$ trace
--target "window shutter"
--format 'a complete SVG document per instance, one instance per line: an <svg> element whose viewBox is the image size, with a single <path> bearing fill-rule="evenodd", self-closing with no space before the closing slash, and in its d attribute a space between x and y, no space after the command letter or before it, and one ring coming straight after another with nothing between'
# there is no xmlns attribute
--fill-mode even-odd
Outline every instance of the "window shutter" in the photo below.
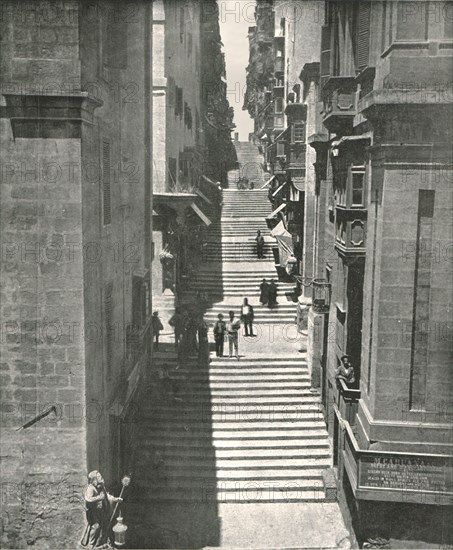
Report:
<svg viewBox="0 0 453 550"><path fill-rule="evenodd" d="M175 82L173 77L169 76L167 80L168 97L168 101L169 107L174 107L175 105L175 96L176 92L175 87Z"/></svg>
<svg viewBox="0 0 453 550"><path fill-rule="evenodd" d="M113 283L111 282L106 284L104 290L104 313L105 335L106 336L105 347L107 370L110 370L112 365L113 349Z"/></svg>
<svg viewBox="0 0 453 550"><path fill-rule="evenodd" d="M103 224L108 226L111 222L111 177L110 170L111 172L110 159L110 142L103 140L102 162L103 170L102 169L103 177Z"/></svg>
<svg viewBox="0 0 453 550"><path fill-rule="evenodd" d="M331 25L324 25L321 30L321 55L320 66L321 88L323 87L325 83L329 78L331 74Z"/></svg>
<svg viewBox="0 0 453 550"><path fill-rule="evenodd" d="M369 63L369 50L370 28L370 9L371 5L368 1L359 3L359 13L357 45L357 69L360 71L367 67Z"/></svg>

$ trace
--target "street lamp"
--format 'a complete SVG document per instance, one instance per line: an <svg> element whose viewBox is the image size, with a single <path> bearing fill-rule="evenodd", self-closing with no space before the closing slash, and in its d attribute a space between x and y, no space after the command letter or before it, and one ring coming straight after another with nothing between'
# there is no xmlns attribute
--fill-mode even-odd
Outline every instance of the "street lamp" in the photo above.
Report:
<svg viewBox="0 0 453 550"><path fill-rule="evenodd" d="M330 284L325 278L306 278L292 273L292 277L297 280L297 282L306 287L312 286L312 308L315 313L324 314L329 312L330 304Z"/></svg>
<svg viewBox="0 0 453 550"><path fill-rule="evenodd" d="M324 314L329 312L330 304L330 284L324 279L319 278L317 279L313 279L313 284L312 305L313 311L320 314Z"/></svg>

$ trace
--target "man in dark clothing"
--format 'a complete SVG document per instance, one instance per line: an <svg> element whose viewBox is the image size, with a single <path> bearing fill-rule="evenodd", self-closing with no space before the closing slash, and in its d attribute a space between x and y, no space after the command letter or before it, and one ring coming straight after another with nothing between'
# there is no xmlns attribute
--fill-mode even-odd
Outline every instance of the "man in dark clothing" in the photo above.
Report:
<svg viewBox="0 0 453 550"><path fill-rule="evenodd" d="M257 230L257 235L255 239L257 248L257 255L258 259L260 259L264 258L264 245L265 243L264 238L261 234L260 230Z"/></svg>
<svg viewBox="0 0 453 550"><path fill-rule="evenodd" d="M209 350L208 331L208 327L203 318L204 317L200 317L198 324L198 341L199 345L198 348L198 358L200 364L205 364L209 362Z"/></svg>
<svg viewBox="0 0 453 550"><path fill-rule="evenodd" d="M266 280L264 277L260 286L260 302L262 305L266 305L268 303L269 299L269 285Z"/></svg>
<svg viewBox="0 0 453 550"><path fill-rule="evenodd" d="M154 348L156 350L158 349L159 341L159 337L160 331L164 328L161 321L159 317L159 312L154 310L152 318L152 327L153 335L155 339Z"/></svg>
<svg viewBox="0 0 453 550"><path fill-rule="evenodd" d="M223 357L224 346L224 342L226 329L226 324L223 320L223 315L219 314L213 330L214 334L215 343L216 357Z"/></svg>
<svg viewBox="0 0 453 550"><path fill-rule="evenodd" d="M178 352L184 330L184 317L181 312L180 308L176 308L175 313L169 321L169 325L174 328L175 338L175 344L176 350Z"/></svg>
<svg viewBox="0 0 453 550"><path fill-rule="evenodd" d="M273 279L272 279L269 286L268 293L269 298L268 303L268 307L272 307L276 305L277 305L277 287Z"/></svg>
<svg viewBox="0 0 453 550"><path fill-rule="evenodd" d="M253 324L254 314L253 307L248 303L248 299L244 298L242 307L241 308L241 319L244 324L245 336L249 336L254 337L253 330Z"/></svg>

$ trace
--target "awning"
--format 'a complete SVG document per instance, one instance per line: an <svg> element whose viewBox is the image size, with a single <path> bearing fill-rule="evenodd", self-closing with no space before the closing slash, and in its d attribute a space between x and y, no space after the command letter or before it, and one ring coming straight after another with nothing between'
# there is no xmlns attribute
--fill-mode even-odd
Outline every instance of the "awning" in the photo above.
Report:
<svg viewBox="0 0 453 550"><path fill-rule="evenodd" d="M279 207L275 209L272 213L267 216L266 215L266 219L270 219L276 217L276 215L286 207L286 203L281 203Z"/></svg>
<svg viewBox="0 0 453 550"><path fill-rule="evenodd" d="M259 189L262 189L269 185L274 179L275 177L275 175L274 175Z"/></svg>
<svg viewBox="0 0 453 550"><path fill-rule="evenodd" d="M291 182L295 188L299 191L305 191L305 177L301 176L296 176L291 178Z"/></svg>
<svg viewBox="0 0 453 550"><path fill-rule="evenodd" d="M366 133L361 135L344 136L342 137L338 140L334 141L331 143L331 147L334 148L341 146L348 142L357 141L370 140L372 136L373 135L369 132Z"/></svg>
<svg viewBox="0 0 453 550"><path fill-rule="evenodd" d="M204 180L213 185L218 189L220 184L221 183L216 183L208 177L204 175L202 176Z"/></svg>
<svg viewBox="0 0 453 550"><path fill-rule="evenodd" d="M287 183L287 181L286 181L281 185L273 192L272 196L276 196Z"/></svg>
<svg viewBox="0 0 453 550"><path fill-rule="evenodd" d="M198 188L197 190L196 188L195 193L206 202L209 204L212 204L212 201L205 196Z"/></svg>
<svg viewBox="0 0 453 550"><path fill-rule="evenodd" d="M293 255L293 240L291 235L286 229L282 221L271 231L271 235L276 238L278 244L279 252L279 261L280 265L286 265L288 257Z"/></svg>
<svg viewBox="0 0 453 550"><path fill-rule="evenodd" d="M210 226L212 222L211 221L199 208L195 203L191 203L191 207L199 217L205 224L206 226Z"/></svg>

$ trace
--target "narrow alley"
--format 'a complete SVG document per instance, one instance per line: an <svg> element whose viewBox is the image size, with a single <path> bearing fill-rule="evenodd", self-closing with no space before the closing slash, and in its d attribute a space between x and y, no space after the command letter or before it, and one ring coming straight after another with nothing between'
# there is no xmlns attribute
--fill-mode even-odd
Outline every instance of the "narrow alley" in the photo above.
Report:
<svg viewBox="0 0 453 550"><path fill-rule="evenodd" d="M242 167L242 157L239 151L239 170L229 189L223 189L223 206L218 224L213 228L204 261L185 296L186 304L203 294L210 305L203 316L209 327L210 363L203 363L194 354L183 367L177 357L171 336L155 355L157 361L167 369L178 388L177 397L169 400L148 392L141 410L145 415L137 440L135 469L138 473L140 520L141 536L148 546L169 548L215 546L240 548L285 547L336 547L338 536L347 536L338 506L326 493L323 474L332 464L332 457L318 392L312 389L306 361L306 338L298 333L295 318L294 282L279 282L272 251L275 241L266 226L265 219L270 212L267 189L235 189ZM228 357L228 343L225 341L225 357L215 357L212 328L220 312L226 319L230 310L239 318L243 298L247 298L254 310L253 337L245 336L241 327L239 338L239 359ZM278 286L277 305L270 307L259 303L259 286L263 278L276 280ZM264 259L257 259L255 237L259 229L265 237Z"/></svg>

